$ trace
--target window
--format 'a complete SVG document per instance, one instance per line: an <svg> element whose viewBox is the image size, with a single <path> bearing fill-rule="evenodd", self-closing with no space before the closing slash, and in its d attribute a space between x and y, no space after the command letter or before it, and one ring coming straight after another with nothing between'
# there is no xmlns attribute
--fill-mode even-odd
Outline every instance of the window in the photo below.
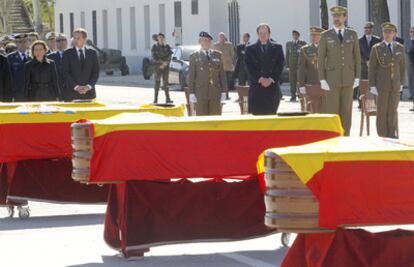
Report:
<svg viewBox="0 0 414 267"><path fill-rule="evenodd" d="M182 27L182 12L181 1L176 1L178 2L174 2L174 6L175 22L175 27Z"/></svg>
<svg viewBox="0 0 414 267"><path fill-rule="evenodd" d="M121 50L123 49L123 41L122 24L122 10L121 8L117 8L116 10L117 26L117 33L118 45L118 49Z"/></svg>
<svg viewBox="0 0 414 267"><path fill-rule="evenodd" d="M130 7L130 34L131 48L132 50L136 50L137 49L136 32L136 14L135 7Z"/></svg>
<svg viewBox="0 0 414 267"><path fill-rule="evenodd" d="M70 33L73 33L74 29L74 14L72 13L70 13Z"/></svg>
<svg viewBox="0 0 414 267"><path fill-rule="evenodd" d="M197 15L199 12L199 1L197 0L192 0L191 3L191 7L192 15Z"/></svg>
<svg viewBox="0 0 414 267"><path fill-rule="evenodd" d="M64 20L63 13L61 13L59 14L60 28L60 33L64 33Z"/></svg>
<svg viewBox="0 0 414 267"><path fill-rule="evenodd" d="M165 4L159 4L159 30L160 32L165 34L166 32L166 28L165 11Z"/></svg>
<svg viewBox="0 0 414 267"><path fill-rule="evenodd" d="M146 49L150 49L151 47L151 40L152 40L150 32L150 7L149 5L145 5L144 8L144 24L145 42L145 47Z"/></svg>
<svg viewBox="0 0 414 267"><path fill-rule="evenodd" d="M97 45L97 15L96 11L92 11L92 31L93 41L94 45Z"/></svg>
<svg viewBox="0 0 414 267"><path fill-rule="evenodd" d="M81 22L80 23L82 24L80 24L82 28L85 28L85 12L82 11L80 14L80 18Z"/></svg>
<svg viewBox="0 0 414 267"><path fill-rule="evenodd" d="M103 36L103 48L108 48L108 12L107 10L103 10L102 13L102 18Z"/></svg>

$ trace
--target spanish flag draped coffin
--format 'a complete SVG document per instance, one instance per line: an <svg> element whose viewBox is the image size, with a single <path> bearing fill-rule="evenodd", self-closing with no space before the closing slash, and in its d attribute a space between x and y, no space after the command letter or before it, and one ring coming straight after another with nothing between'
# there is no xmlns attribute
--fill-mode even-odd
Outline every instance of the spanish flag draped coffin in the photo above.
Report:
<svg viewBox="0 0 414 267"><path fill-rule="evenodd" d="M332 115L315 115L291 117L266 116L262 117L246 116L225 117L157 118L147 118L125 113L105 120L86 122L72 125L72 129L82 127L90 128L86 134L93 145L93 153L90 160L90 175L83 181L90 183L105 183L117 181L144 180L167 180L172 178L223 177L237 175L256 175L256 158L261 152L270 147L279 147L304 144L343 135L338 116ZM76 157L74 161L76 170ZM84 164L79 168L85 168Z"/></svg>
<svg viewBox="0 0 414 267"><path fill-rule="evenodd" d="M257 178L256 165L258 155L268 148L303 144L339 136L343 133L338 115L315 115L292 117L267 116L263 117L245 116L173 118L155 118L147 119L135 114L123 114L105 120L76 123L72 125L72 131L74 143L74 179L87 183L103 183L118 182L111 185L106 216L104 239L112 247L122 251L127 256L144 251L151 246L175 243L201 241L236 240L261 236L272 232L264 226L264 212L263 193ZM201 181L187 178L211 178ZM177 180L171 178L183 178Z"/></svg>
<svg viewBox="0 0 414 267"><path fill-rule="evenodd" d="M300 225L289 231L296 232L309 232L322 231L342 226L349 226L410 224L414 223L414 143L382 138L350 138L340 137L301 146L270 149L265 152L259 159L258 165L259 173L265 173L267 179L268 194L272 195L275 204L268 198L268 211L267 216L269 225L276 227L281 223L283 228L289 228L285 223L286 215L290 215L291 226L301 220ZM297 181L295 186L288 189L275 186L286 180L286 172L276 171L271 165L271 158L278 159L280 166L294 174ZM281 212L273 206L284 206L283 192L285 196L291 195L290 210ZM312 204L312 197L316 204L306 211L298 212L298 206L292 202ZM312 194L305 193L308 187ZM315 217L310 213L316 212ZM297 190L302 190L300 195Z"/></svg>
<svg viewBox="0 0 414 267"><path fill-rule="evenodd" d="M17 201L31 199L65 202L102 202L106 200L106 188L88 187L74 183L71 177L72 166L71 162L72 150L71 144L70 125L81 119L104 119L125 112L141 113L146 112L155 113L170 116L184 116L184 107L161 108L149 105L136 108L126 108L110 107L98 102L84 103L69 103L47 102L31 103L20 103L0 104L0 159L2 174L0 180L0 205Z"/></svg>

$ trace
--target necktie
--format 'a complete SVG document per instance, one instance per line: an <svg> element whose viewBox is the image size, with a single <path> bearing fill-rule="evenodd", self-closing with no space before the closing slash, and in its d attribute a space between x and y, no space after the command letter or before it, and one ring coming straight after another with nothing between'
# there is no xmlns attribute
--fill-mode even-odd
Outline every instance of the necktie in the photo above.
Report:
<svg viewBox="0 0 414 267"><path fill-rule="evenodd" d="M338 35L338 37L341 43L343 42L343 39L342 30L339 30Z"/></svg>
<svg viewBox="0 0 414 267"><path fill-rule="evenodd" d="M210 55L209 51L206 51L206 56L208 61L210 61Z"/></svg>
<svg viewBox="0 0 414 267"><path fill-rule="evenodd" d="M367 36L367 43L369 47L371 42L371 37L369 36Z"/></svg>
<svg viewBox="0 0 414 267"><path fill-rule="evenodd" d="M388 48L391 54L393 54L392 48L391 44L388 44Z"/></svg>
<svg viewBox="0 0 414 267"><path fill-rule="evenodd" d="M80 58L80 62L83 69L85 61L85 56L83 50L81 49L79 49Z"/></svg>
<svg viewBox="0 0 414 267"><path fill-rule="evenodd" d="M262 50L263 54L266 54L266 45L262 45Z"/></svg>

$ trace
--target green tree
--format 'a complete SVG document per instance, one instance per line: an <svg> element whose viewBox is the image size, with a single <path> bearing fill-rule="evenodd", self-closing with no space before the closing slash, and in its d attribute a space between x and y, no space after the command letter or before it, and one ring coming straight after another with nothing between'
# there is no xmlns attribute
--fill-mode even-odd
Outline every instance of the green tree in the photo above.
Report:
<svg viewBox="0 0 414 267"><path fill-rule="evenodd" d="M43 23L43 29L47 31L54 31L54 8L55 0L36 0L40 2L41 18L41 19ZM24 0L28 9L31 14L34 14L33 4L33 0Z"/></svg>

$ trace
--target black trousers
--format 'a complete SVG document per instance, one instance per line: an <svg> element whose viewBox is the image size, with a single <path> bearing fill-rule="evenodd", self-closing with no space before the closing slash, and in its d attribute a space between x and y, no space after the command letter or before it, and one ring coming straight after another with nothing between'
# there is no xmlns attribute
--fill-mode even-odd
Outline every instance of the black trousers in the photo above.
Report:
<svg viewBox="0 0 414 267"><path fill-rule="evenodd" d="M249 92L249 98L248 103L249 113L256 115L275 115L279 107L281 95L281 92L279 84L274 84L266 89L260 85L256 83L251 83L254 82L250 80L251 84Z"/></svg>

